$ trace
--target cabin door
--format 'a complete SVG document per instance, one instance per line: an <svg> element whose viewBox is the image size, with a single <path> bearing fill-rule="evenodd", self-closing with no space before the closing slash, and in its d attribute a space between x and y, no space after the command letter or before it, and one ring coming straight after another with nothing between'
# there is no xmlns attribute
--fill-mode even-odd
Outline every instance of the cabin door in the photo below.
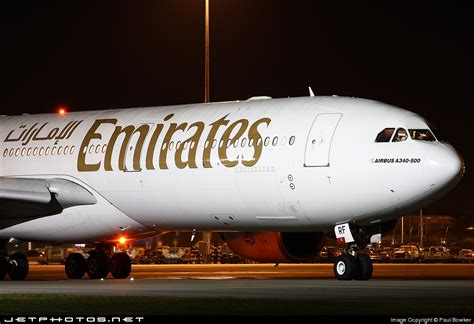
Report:
<svg viewBox="0 0 474 324"><path fill-rule="evenodd" d="M330 164L330 155L332 139L342 114L338 113L323 113L316 116L309 133L307 140L305 152L304 165L306 167L328 167Z"/></svg>

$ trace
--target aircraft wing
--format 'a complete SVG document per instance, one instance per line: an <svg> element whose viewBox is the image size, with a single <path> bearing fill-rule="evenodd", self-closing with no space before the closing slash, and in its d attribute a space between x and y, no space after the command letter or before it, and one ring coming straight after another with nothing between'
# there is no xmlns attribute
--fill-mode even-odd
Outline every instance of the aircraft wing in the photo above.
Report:
<svg viewBox="0 0 474 324"><path fill-rule="evenodd" d="M63 209L75 206L96 204L97 201L93 194L82 186L69 180L58 178L49 178L45 179L39 178L5 177L0 177L0 229L4 228L38 218L61 213Z"/></svg>

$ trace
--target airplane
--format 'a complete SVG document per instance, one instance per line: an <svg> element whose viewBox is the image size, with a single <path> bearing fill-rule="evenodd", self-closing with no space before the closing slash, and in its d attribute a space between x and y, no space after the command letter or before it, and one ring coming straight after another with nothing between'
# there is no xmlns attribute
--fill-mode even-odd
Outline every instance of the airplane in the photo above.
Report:
<svg viewBox="0 0 474 324"><path fill-rule="evenodd" d="M464 161L451 145L437 138L425 119L414 113L385 103L361 98L313 95L309 97L274 99L267 97L257 97L244 101L48 114L0 116L0 279L24 280L28 273L28 261L24 253L7 254L8 241L29 241L55 243L92 243L96 246L87 259L80 253L70 253L65 263L65 272L70 279L82 278L86 272L91 279L105 278L110 272L114 278L127 278L131 271L131 260L125 252L113 253L117 240L145 238L166 231L219 232L236 255L262 262L302 262L313 259L322 247L325 237L334 234L345 250L334 262L334 276L340 280L369 280L374 269L365 249L372 238L391 230L399 217L439 199L456 185L464 173Z"/></svg>

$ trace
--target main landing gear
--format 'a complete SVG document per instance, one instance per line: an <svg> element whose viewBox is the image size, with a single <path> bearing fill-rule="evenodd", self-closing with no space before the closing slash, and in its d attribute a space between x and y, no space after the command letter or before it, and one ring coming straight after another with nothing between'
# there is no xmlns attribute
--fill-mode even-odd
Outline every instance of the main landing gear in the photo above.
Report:
<svg viewBox="0 0 474 324"><path fill-rule="evenodd" d="M66 260L65 265L65 272L69 279L79 279L83 277L86 271L90 279L96 279L105 278L108 274L110 272L114 278L121 279L127 278L130 274L131 270L131 261L128 255L123 252L113 254L112 250L112 246L106 245L97 245L95 250L92 250L86 260L82 254L78 253L71 253Z"/></svg>
<svg viewBox="0 0 474 324"><path fill-rule="evenodd" d="M20 253L16 253L12 254L8 259L7 254L7 250L8 240L0 240L0 280L3 280L7 274L13 280L24 280L28 274L29 270L29 266L27 258L24 254Z"/></svg>
<svg viewBox="0 0 474 324"><path fill-rule="evenodd" d="M372 262L369 256L360 250L365 248L370 241L370 237L364 232L362 227L356 228L352 231L349 228L349 224L343 224L335 227L336 236L339 241L344 241L345 247L341 255L338 256L335 260L333 269L337 280L368 280L372 278L373 268Z"/></svg>

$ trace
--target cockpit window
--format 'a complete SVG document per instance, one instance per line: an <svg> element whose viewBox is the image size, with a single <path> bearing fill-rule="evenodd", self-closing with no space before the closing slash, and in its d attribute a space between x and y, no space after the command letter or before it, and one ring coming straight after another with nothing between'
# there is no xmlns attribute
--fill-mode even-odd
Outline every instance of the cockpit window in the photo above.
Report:
<svg viewBox="0 0 474 324"><path fill-rule="evenodd" d="M413 140L432 141L436 141L436 139L433 134L429 129L409 129L409 133L410 135Z"/></svg>
<svg viewBox="0 0 474 324"><path fill-rule="evenodd" d="M389 142L395 129L396 128L386 128L379 133L378 134L375 140L375 142Z"/></svg>
<svg viewBox="0 0 474 324"><path fill-rule="evenodd" d="M400 142L405 141L408 137L407 131L403 128L398 128L393 139L392 138L392 142Z"/></svg>

